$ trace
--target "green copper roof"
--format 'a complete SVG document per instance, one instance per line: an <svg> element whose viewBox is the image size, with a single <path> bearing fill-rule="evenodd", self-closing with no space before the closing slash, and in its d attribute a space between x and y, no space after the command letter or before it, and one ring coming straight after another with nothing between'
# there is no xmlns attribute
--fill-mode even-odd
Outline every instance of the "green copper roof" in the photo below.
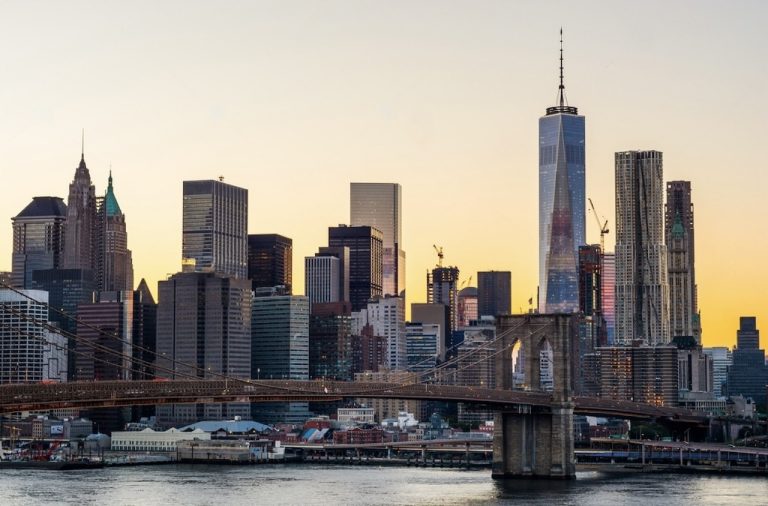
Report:
<svg viewBox="0 0 768 506"><path fill-rule="evenodd" d="M672 229L672 236L675 238L683 237L685 232L682 223L681 218L679 213L675 213L675 218Z"/></svg>
<svg viewBox="0 0 768 506"><path fill-rule="evenodd" d="M107 216L114 216L121 215L122 213L116 198L113 191L112 179L111 170L108 181L108 185L105 197L105 201L106 211Z"/></svg>

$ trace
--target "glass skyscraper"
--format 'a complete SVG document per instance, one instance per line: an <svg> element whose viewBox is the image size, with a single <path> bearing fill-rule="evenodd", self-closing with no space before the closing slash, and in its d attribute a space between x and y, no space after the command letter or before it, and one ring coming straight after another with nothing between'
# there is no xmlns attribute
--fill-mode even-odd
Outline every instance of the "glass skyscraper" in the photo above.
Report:
<svg viewBox="0 0 768 506"><path fill-rule="evenodd" d="M578 311L579 305L578 280L578 246L585 244L585 117L578 114L577 108L566 104L564 92L561 39L559 105L547 108L546 115L539 119L539 311L545 313Z"/></svg>
<svg viewBox="0 0 768 506"><path fill-rule="evenodd" d="M247 257L248 253L247 218L248 190L214 180L183 181L183 222L182 257L186 260L194 260L196 272L214 272L245 279L248 273Z"/></svg>

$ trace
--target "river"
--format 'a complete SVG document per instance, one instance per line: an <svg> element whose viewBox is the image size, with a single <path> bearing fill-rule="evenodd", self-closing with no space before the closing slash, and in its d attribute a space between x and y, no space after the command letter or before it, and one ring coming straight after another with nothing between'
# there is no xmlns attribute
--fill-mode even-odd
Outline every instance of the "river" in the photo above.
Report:
<svg viewBox="0 0 768 506"><path fill-rule="evenodd" d="M184 465L143 466L74 471L3 470L0 474L0 505L55 505L214 505L219 506L269 504L297 505L314 504L386 505L437 504L476 504L561 505L679 505L768 504L768 479L757 477L745 477L661 474L605 475L597 473L579 473L577 480L569 482L535 481L492 481L489 471L464 471L447 469L351 467L300 464L267 466L224 466Z"/></svg>

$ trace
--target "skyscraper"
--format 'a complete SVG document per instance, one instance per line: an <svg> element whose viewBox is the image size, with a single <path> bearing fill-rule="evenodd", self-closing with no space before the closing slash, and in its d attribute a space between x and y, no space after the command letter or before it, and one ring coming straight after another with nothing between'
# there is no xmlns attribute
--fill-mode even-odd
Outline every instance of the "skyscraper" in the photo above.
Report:
<svg viewBox="0 0 768 506"><path fill-rule="evenodd" d="M601 297L602 300L603 314L606 326L606 333L607 344L613 345L615 337L615 294L616 266L615 253L606 253L604 252L602 256Z"/></svg>
<svg viewBox="0 0 768 506"><path fill-rule="evenodd" d="M478 314L480 317L485 316L496 316L502 314L511 314L511 271L483 271L478 273Z"/></svg>
<svg viewBox="0 0 768 506"><path fill-rule="evenodd" d="M201 378L214 379L220 374L243 378L250 378L251 354L251 284L246 278L239 279L214 273L188 272L176 274L158 284L159 303L157 307L156 362L158 376L171 377L182 379L190 375ZM227 404L170 404L157 407L158 422L163 425L186 424L195 422L201 419L230 419L235 416L247 418L250 414L250 405L246 403L231 403ZM170 368L175 373L162 372Z"/></svg>
<svg viewBox="0 0 768 506"><path fill-rule="evenodd" d="M469 286L459 290L457 297L457 328L465 327L469 326L472 321L478 320L478 288Z"/></svg>
<svg viewBox="0 0 768 506"><path fill-rule="evenodd" d="M367 307L360 311L352 313L352 330L354 335L360 335L364 332L366 327L370 326L371 335L384 337L386 345L385 365L391 370L403 370L407 367L405 317L405 310L404 301L401 297L378 296L368 302Z"/></svg>
<svg viewBox="0 0 768 506"><path fill-rule="evenodd" d="M732 364L728 371L727 387L728 395L741 395L752 398L757 404L766 405L766 386L768 382L768 373L765 362L765 351L760 348L759 340L760 336L756 324L756 317L743 315L740 319L740 327L737 333L737 345L732 354Z"/></svg>
<svg viewBox="0 0 768 506"><path fill-rule="evenodd" d="M104 198L98 200L96 226L95 230L96 252L95 260L97 283L100 291L133 291L133 273L132 254L128 246L126 220L114 194L112 174L110 170L107 189Z"/></svg>
<svg viewBox="0 0 768 506"><path fill-rule="evenodd" d="M284 286L287 294L292 294L292 239L278 234L250 234L248 238L248 278L252 280L253 289L280 286Z"/></svg>
<svg viewBox="0 0 768 506"><path fill-rule="evenodd" d="M427 303L436 303L443 304L448 307L450 327L447 332L448 336L454 330L458 329L458 291L459 271L458 267L451 266L447 267L438 266L427 273Z"/></svg>
<svg viewBox="0 0 768 506"><path fill-rule="evenodd" d="M665 238L668 251L668 278L670 297L670 332L672 337L681 336L693 336L697 343L701 344L701 335L700 320L697 305L697 288L695 278L694 220L693 205L691 201L691 183L687 181L671 181L666 184Z"/></svg>
<svg viewBox="0 0 768 506"><path fill-rule="evenodd" d="M539 311L543 313L568 312L578 311L577 259L579 246L585 244L585 117L578 114L577 108L566 104L563 75L562 30L561 33L560 64L560 82L558 96L558 105L547 108L546 115L539 119Z"/></svg>
<svg viewBox="0 0 768 506"><path fill-rule="evenodd" d="M337 227L329 227L329 246L334 248L349 247L349 297L352 307L352 311L358 311L367 307L368 301L374 297L382 295L383 269L383 237L381 231L371 226L349 226L341 225Z"/></svg>
<svg viewBox="0 0 768 506"><path fill-rule="evenodd" d="M383 250L383 274L382 295L405 296L405 253L402 248L402 187L396 183L351 183L350 190L350 226L370 226L374 227L382 232Z"/></svg>
<svg viewBox="0 0 768 506"><path fill-rule="evenodd" d="M662 153L657 151L627 151L615 153L616 217L616 285L615 297L616 329L615 344L629 344L638 340L650 345L666 344L670 342L669 319L669 289L667 279L667 251L663 235L663 203L664 193Z"/></svg>
<svg viewBox="0 0 768 506"><path fill-rule="evenodd" d="M74 178L70 185L67 206L67 215L63 267L70 269L82 269L95 270L95 263L96 245L94 236L96 217L96 203L95 188L92 184L89 171L84 160L84 153L81 153L81 160L76 170Z"/></svg>
<svg viewBox="0 0 768 506"><path fill-rule="evenodd" d="M37 270L58 269L62 267L63 262L67 208L62 199L58 197L34 197L32 202L28 205L16 216L12 218L13 236L12 265L11 284L17 288L32 288L33 272Z"/></svg>
<svg viewBox="0 0 768 506"><path fill-rule="evenodd" d="M331 256L321 256L317 255L312 257L305 257L305 295L309 298L310 304L339 302L342 301L340 291L341 262L337 257Z"/></svg>
<svg viewBox="0 0 768 506"><path fill-rule="evenodd" d="M353 378L353 342L351 330L351 319L349 303L340 302L312 304L309 325L309 379L323 378L348 381Z"/></svg>
<svg viewBox="0 0 768 506"><path fill-rule="evenodd" d="M245 279L248 273L247 256L247 224L248 190L214 180L183 181L183 221L182 254L183 259L194 260L196 272L214 272Z"/></svg>

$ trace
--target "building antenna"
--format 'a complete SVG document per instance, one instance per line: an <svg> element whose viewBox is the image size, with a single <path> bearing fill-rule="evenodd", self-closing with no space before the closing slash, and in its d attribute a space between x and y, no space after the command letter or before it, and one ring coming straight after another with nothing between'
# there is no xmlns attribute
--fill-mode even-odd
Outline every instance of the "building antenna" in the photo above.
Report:
<svg viewBox="0 0 768 506"><path fill-rule="evenodd" d="M82 128L81 137L81 159L84 159L84 128Z"/></svg>
<svg viewBox="0 0 768 506"><path fill-rule="evenodd" d="M560 31L560 68L559 66L560 73L559 77L560 81L559 86L559 104L562 108L565 104L564 95L564 88L563 61L563 30L561 26Z"/></svg>

